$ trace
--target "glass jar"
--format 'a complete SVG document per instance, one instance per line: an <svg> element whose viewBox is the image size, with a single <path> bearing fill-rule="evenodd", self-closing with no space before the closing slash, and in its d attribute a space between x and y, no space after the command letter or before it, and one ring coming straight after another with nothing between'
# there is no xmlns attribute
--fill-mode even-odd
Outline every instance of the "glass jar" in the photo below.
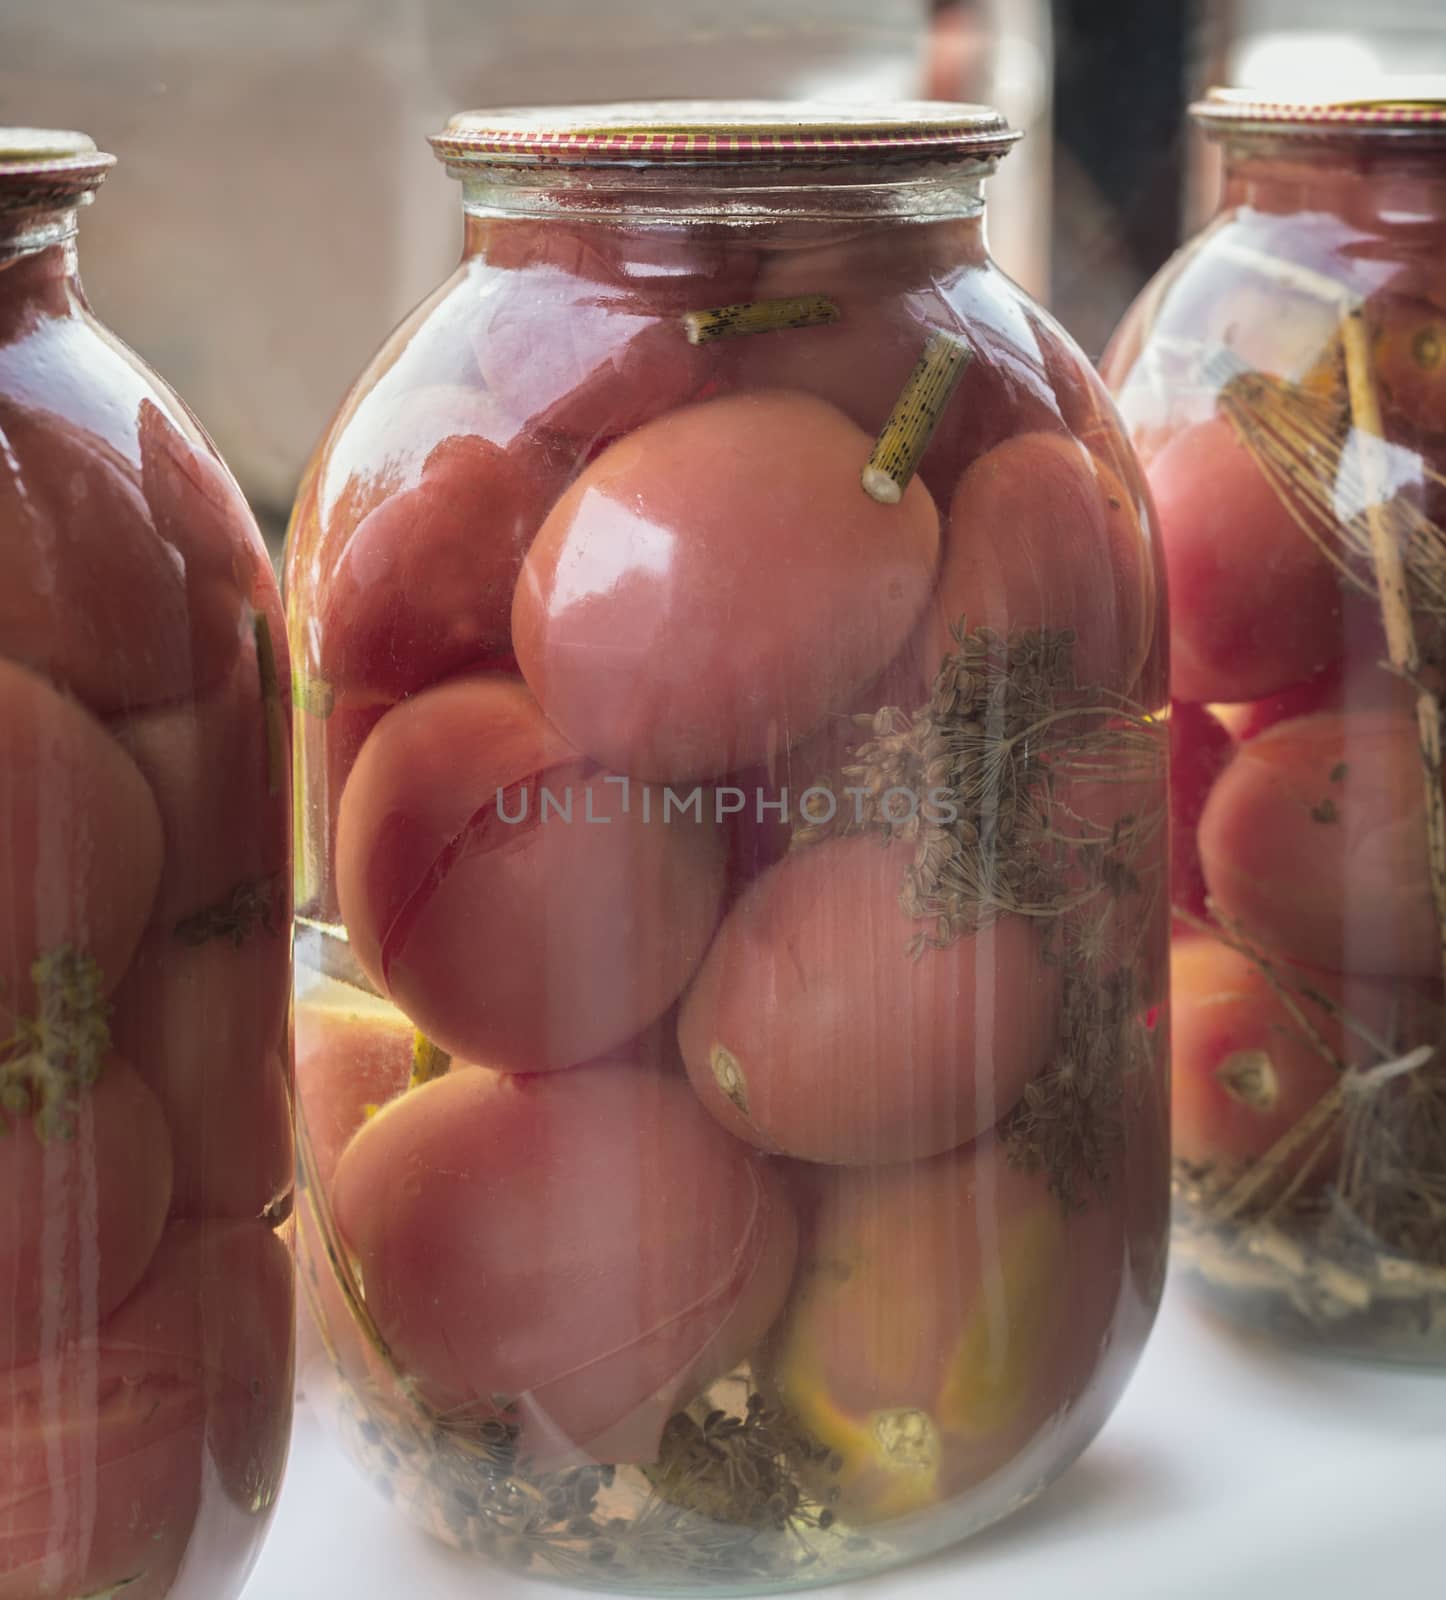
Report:
<svg viewBox="0 0 1446 1600"><path fill-rule="evenodd" d="M77 274L76 219L113 163L82 135L0 129L0 1212L5 1218L0 1254L0 1600L122 1593L130 1600L214 1600L238 1594L266 1526L285 1457L290 1415L293 1289L289 1238L279 1230L290 1208L288 668L278 590L246 503L189 411L89 311Z"/></svg>
<svg viewBox="0 0 1446 1600"><path fill-rule="evenodd" d="M990 263L981 185L1013 137L990 110L934 104L844 118L837 109L717 104L460 116L433 143L463 189L467 239L459 268L392 336L345 402L306 479L290 531L286 593L298 680L301 822L295 1025L307 1286L334 1365L344 1437L386 1494L437 1537L525 1573L637 1592L775 1591L879 1570L972 1533L1040 1490L1099 1428L1139 1350L1158 1297L1165 1226L1163 604L1144 489L1103 388L1065 335Z"/></svg>
<svg viewBox="0 0 1446 1600"><path fill-rule="evenodd" d="M1264 105L1238 92L1216 92L1194 112L1225 156L1222 204L1208 227L1164 268L1121 327L1104 364L1152 483L1171 589L1175 839L1174 1086L1178 1261L1237 1315L1340 1350L1402 1359L1446 1360L1446 1058L1441 1054L1446 855L1440 751L1446 540L1446 84L1407 99Z"/></svg>

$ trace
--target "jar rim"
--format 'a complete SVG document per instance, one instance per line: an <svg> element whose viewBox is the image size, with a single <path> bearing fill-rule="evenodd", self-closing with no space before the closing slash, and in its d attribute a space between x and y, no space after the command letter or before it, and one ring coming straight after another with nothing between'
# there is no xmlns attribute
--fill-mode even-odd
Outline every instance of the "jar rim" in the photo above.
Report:
<svg viewBox="0 0 1446 1600"><path fill-rule="evenodd" d="M1191 116L1207 133L1218 136L1244 131L1267 131L1284 135L1317 135L1342 130L1364 135L1379 134L1394 137L1446 137L1446 75L1422 75L1360 81L1304 94L1275 93L1263 88L1215 87L1190 107Z"/></svg>
<svg viewBox="0 0 1446 1600"><path fill-rule="evenodd" d="M103 182L117 158L99 150L90 136L71 130L0 127L0 210L27 210L74 204L86 198Z"/></svg>
<svg viewBox="0 0 1446 1600"><path fill-rule="evenodd" d="M968 103L908 101L850 106L834 102L778 101L668 101L501 109L458 113L429 142L451 171L496 166L618 167L659 166L729 168L765 165L797 167L1002 156L1021 136L994 107Z"/></svg>

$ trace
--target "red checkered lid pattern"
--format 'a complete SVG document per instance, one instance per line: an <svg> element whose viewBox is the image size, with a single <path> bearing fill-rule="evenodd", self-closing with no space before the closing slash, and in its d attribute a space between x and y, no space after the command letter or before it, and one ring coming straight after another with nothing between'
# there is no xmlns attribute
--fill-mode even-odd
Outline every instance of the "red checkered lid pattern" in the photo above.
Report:
<svg viewBox="0 0 1446 1600"><path fill-rule="evenodd" d="M651 104L558 107L461 113L430 141L438 155L450 165L534 165L585 166L676 165L733 166L754 164L815 165L849 162L1002 155L1019 137L999 112L987 106L931 102L906 102L863 108L804 102L660 102Z"/></svg>

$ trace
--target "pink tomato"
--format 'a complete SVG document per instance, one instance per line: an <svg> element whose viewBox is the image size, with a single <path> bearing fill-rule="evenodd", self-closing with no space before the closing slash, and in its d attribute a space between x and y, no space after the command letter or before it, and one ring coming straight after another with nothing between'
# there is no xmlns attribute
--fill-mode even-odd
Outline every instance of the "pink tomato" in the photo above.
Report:
<svg viewBox="0 0 1446 1600"><path fill-rule="evenodd" d="M331 520L318 586L314 646L321 676L333 692L396 699L459 671L509 655L512 594L523 557L549 506L562 488L568 464L513 429L491 396L458 386L436 387L408 395L396 404L395 430L411 446L404 454L394 446L391 467L350 497L347 518Z"/></svg>
<svg viewBox="0 0 1446 1600"><path fill-rule="evenodd" d="M951 504L948 538L938 586L928 611L927 652L932 665L956 648L951 631L962 622L970 629L986 625L1001 633L1019 628L1074 632L1073 673L1078 686L1125 692L1133 686L1152 644L1157 600L1151 554L1133 500L1114 474L1080 444L1064 434L1030 433L1008 439L974 462L961 479Z"/></svg>
<svg viewBox="0 0 1446 1600"><path fill-rule="evenodd" d="M520 423L569 435L584 450L593 442L619 436L696 396L724 367L721 348L690 345L680 314L745 300L756 267L752 251L698 238L692 230L619 230L615 225L511 220L474 222L472 241L486 264L477 269L478 292L470 323L473 348L484 385Z"/></svg>
<svg viewBox="0 0 1446 1600"><path fill-rule="evenodd" d="M289 1443L293 1376L294 1280L291 1246L263 1222L250 1220L171 1223L143 1283L101 1330L107 1349L132 1356L136 1371L171 1372L200 1391L205 1411L205 1448L227 1498L251 1517L274 1504Z"/></svg>
<svg viewBox="0 0 1446 1600"><path fill-rule="evenodd" d="M1211 938L1191 937L1177 941L1172 954L1172 1146L1179 1159L1210 1168L1220 1163L1227 1169L1264 1158L1339 1081L1339 1074L1257 964L1239 952ZM1336 1012L1304 994L1295 995L1297 1006L1326 1045L1344 1060L1351 1054L1351 1042ZM1286 1177L1308 1166L1317 1184L1331 1176L1337 1150L1334 1138L1305 1144L1281 1170ZM1284 976L1341 1007L1346 999L1340 978L1322 972L1288 969Z"/></svg>
<svg viewBox="0 0 1446 1600"><path fill-rule="evenodd" d="M503 1069L533 1071L573 1065L632 1037L667 1008L693 973L715 925L722 886L724 846L710 795L699 795L693 813L674 810L660 791L612 777L584 760L544 718L524 685L501 677L474 677L443 684L399 705L378 724L356 762L341 803L336 856L337 893L354 952L369 976L429 1037L450 1053Z"/></svg>
<svg viewBox="0 0 1446 1600"><path fill-rule="evenodd" d="M1236 744L1229 731L1209 709L1188 703L1174 703L1170 713L1170 803L1172 903L1200 917L1206 916L1207 891L1197 837L1198 826L1212 787L1231 759Z"/></svg>
<svg viewBox="0 0 1446 1600"><path fill-rule="evenodd" d="M149 1273L123 1305L89 1334L31 1364L0 1374L0 1600L68 1599L115 1590L153 1600L205 1600L216 1592L209 1557L223 1538L228 1550L220 1571L235 1570L237 1541L256 1547L277 1488L290 1428L292 1273L287 1247L259 1223L214 1227L175 1226L167 1233ZM205 1493L208 1478L222 1493Z"/></svg>
<svg viewBox="0 0 1446 1600"><path fill-rule="evenodd" d="M1178 699L1198 702L1250 700L1266 696L1330 666L1345 649L1342 590L1334 568L1294 519L1291 509L1226 419L1219 417L1184 428L1151 459L1149 475L1168 567L1171 615L1172 691Z"/></svg>
<svg viewBox="0 0 1446 1600"><path fill-rule="evenodd" d="M172 1185L169 1131L156 1098L130 1066L114 1055L100 1063L97 1081L76 1091L67 1104L68 1134L43 1138L32 1122L5 1108L0 1150L0 1307L0 1363L9 1365L47 1355L64 1341L87 1335L128 1296L150 1263L164 1226ZM16 1068L13 1056L0 1065L0 1075L8 1079Z"/></svg>
<svg viewBox="0 0 1446 1600"><path fill-rule="evenodd" d="M1446 309L1427 300L1380 296L1367 306L1367 321L1372 330L1374 364L1388 412L1408 430L1434 435L1446 434Z"/></svg>
<svg viewBox="0 0 1446 1600"><path fill-rule="evenodd" d="M614 1463L653 1460L667 1418L753 1350L782 1306L795 1257L795 1226L784 1188L765 1162L718 1129L679 1079L618 1063L541 1076L505 1075L464 1067L393 1102L361 1130L338 1163L334 1187L335 1217L359 1264L368 1306L390 1348L427 1403L444 1411L507 1416L521 1429L519 1447L538 1464L581 1456Z"/></svg>
<svg viewBox="0 0 1446 1600"><path fill-rule="evenodd" d="M284 922L290 823L290 705L279 680L273 688L263 681L255 637L245 640L225 681L212 695L115 719L109 730L143 773L159 806L165 853L152 919L169 927L200 913L216 910L238 891L271 894L276 900L275 921ZM285 638L278 617L269 618L272 659L285 660Z"/></svg>
<svg viewBox="0 0 1446 1600"><path fill-rule="evenodd" d="M1257 701L1211 708L1239 742L1247 742L1279 723L1323 711L1398 710L1409 714L1413 711L1415 695L1408 682L1380 663L1387 653L1383 639L1368 655L1352 650L1352 659L1340 661L1310 678Z"/></svg>
<svg viewBox="0 0 1446 1600"><path fill-rule="evenodd" d="M807 735L876 676L902 646L926 598L937 560L938 517L927 491L915 481L897 506L879 505L859 485L871 441L833 407L801 394L770 391L729 396L673 413L612 446L587 469L550 514L525 563L513 613L513 640L521 670L550 720L587 753L620 772L659 781L708 777L747 765Z"/></svg>
<svg viewBox="0 0 1446 1600"><path fill-rule="evenodd" d="M282 908L272 923L229 937L222 933L192 945L165 928L148 935L115 998L111 1023L114 1042L157 1096L170 1129L173 1173L172 1214L184 1217L258 1217L291 1187L292 1133L285 1059L287 1006L290 992L289 937Z"/></svg>
<svg viewBox="0 0 1446 1600"><path fill-rule="evenodd" d="M55 416L0 399L0 432L7 440L0 474L0 653L49 675L102 715L141 708L207 691L223 679L250 624L250 604L274 589L265 550L238 487L198 437L149 398L139 401L137 462L128 461L112 444Z"/></svg>
<svg viewBox="0 0 1446 1600"><path fill-rule="evenodd" d="M381 1108L407 1087L412 1067L414 1028L393 1012L376 1007L351 1010L337 1006L299 1003L294 1014L298 1116L304 1121L306 1145L314 1165L308 1178L328 1194L338 1157L373 1108Z"/></svg>
<svg viewBox="0 0 1446 1600"><path fill-rule="evenodd" d="M98 969L103 993L117 983L149 918L162 868L162 826L154 798L133 761L80 706L25 669L0 660L0 908L0 998L14 1021L33 1010L32 967L37 959L68 950L87 956Z"/></svg>
<svg viewBox="0 0 1446 1600"><path fill-rule="evenodd" d="M819 1162L861 1164L907 1160L951 1149L992 1126L1013 1106L1053 1043L1059 993L1059 968L1046 964L1041 939L1026 919L1007 917L943 950L911 948L934 924L910 920L898 903L913 846L846 837L800 848L764 874L729 913L681 1009L679 1038L690 1078L704 1103L725 1128L764 1149Z"/></svg>
<svg viewBox="0 0 1446 1600"><path fill-rule="evenodd" d="M967 346L971 358L918 466L921 478L943 505L969 462L1017 430L1064 426L1052 387L1051 360L1056 342L1021 296L995 274L984 270L977 222L955 221L857 229L845 237L774 248L766 253L754 296L764 299L823 294L840 313L834 324L758 335L734 342L729 380L738 387L784 387L812 394L839 408L872 438L878 435L934 333L953 333Z"/></svg>
<svg viewBox="0 0 1446 1600"><path fill-rule="evenodd" d="M1208 891L1220 910L1238 922L1249 936L1282 956L1338 972L1426 977L1439 972L1439 946L1428 880L1424 785L1415 719L1391 711L1353 714L1322 713L1279 724L1242 746L1211 792L1198 828L1200 850Z"/></svg>
<svg viewBox="0 0 1446 1600"><path fill-rule="evenodd" d="M1040 1176L1019 1171L997 1143L987 1140L926 1162L813 1176L797 1288L758 1365L764 1386L833 1457L806 1468L818 1491L854 1523L878 1522L927 1511L1002 1472L1052 1420L1082 1397L1096 1372L1114 1320L1126 1256L1123 1227L1113 1209L1068 1213Z"/></svg>

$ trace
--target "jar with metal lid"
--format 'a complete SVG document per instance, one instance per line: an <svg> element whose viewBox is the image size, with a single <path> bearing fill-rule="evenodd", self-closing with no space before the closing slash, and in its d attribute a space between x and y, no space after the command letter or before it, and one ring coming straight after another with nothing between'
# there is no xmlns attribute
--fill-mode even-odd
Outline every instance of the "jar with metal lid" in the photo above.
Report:
<svg viewBox="0 0 1446 1600"><path fill-rule="evenodd" d="M1021 1504L1066 1465L1100 1426L1140 1348L1158 1297L1165 1225L1163 603L1146 493L1107 396L1070 340L990 263L981 188L1013 136L987 108L927 105L850 116L805 106L708 104L460 116L433 143L462 188L467 240L459 269L394 333L346 400L306 479L290 528L286 594L297 672L300 845L295 1016L308 1286L334 1366L344 1436L394 1502L440 1538L527 1574L668 1594L780 1590L878 1570L957 1540Z"/></svg>
<svg viewBox="0 0 1446 1600"><path fill-rule="evenodd" d="M1181 1264L1240 1316L1343 1351L1404 1359L1446 1361L1446 1069L1442 1001L1446 954L1446 809L1443 805L1441 714L1446 637L1446 85L1438 81L1303 103L1266 103L1244 92L1218 91L1193 109L1224 155L1224 187L1218 214L1146 287L1104 363L1154 490L1171 587L1175 839L1174 1124Z"/></svg>
<svg viewBox="0 0 1446 1600"><path fill-rule="evenodd" d="M245 501L190 412L90 312L78 278L75 223L114 161L79 134L0 129L0 1216L0 1598L13 1600L123 1593L131 1600L218 1600L238 1593L265 1529L285 1457L291 1406L293 1284L286 1220L292 1175L289 1049L289 703L283 616L270 564Z"/></svg>

